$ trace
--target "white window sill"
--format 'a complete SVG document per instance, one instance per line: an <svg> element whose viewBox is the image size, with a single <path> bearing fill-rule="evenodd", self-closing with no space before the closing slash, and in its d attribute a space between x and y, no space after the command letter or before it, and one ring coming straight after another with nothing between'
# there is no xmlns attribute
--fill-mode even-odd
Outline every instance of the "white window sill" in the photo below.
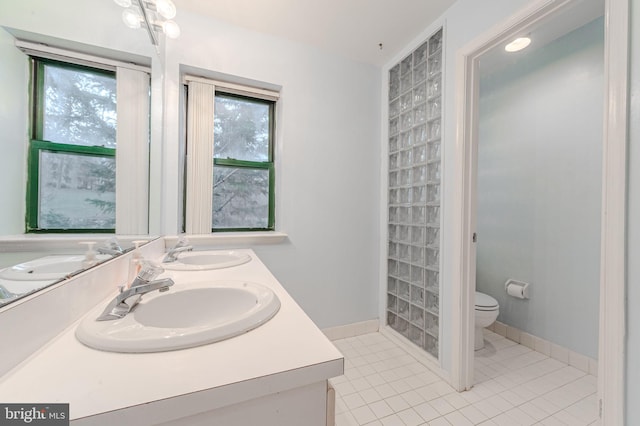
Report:
<svg viewBox="0 0 640 426"><path fill-rule="evenodd" d="M260 232L238 232L199 234L185 235L191 245L198 248L214 248L222 246L227 247L234 246L232 247L272 244L278 244L284 241L289 237L285 232L269 231L262 231ZM179 236L165 236L165 247L172 247L177 243Z"/></svg>
<svg viewBox="0 0 640 426"><path fill-rule="evenodd" d="M143 235L136 236L128 235L124 236L106 233L102 233L94 234L89 233L85 234L24 234L0 237L0 252L20 252L40 250L71 250L76 249L84 251L86 247L77 244L81 242L93 241L99 244L100 243L116 236L121 244L127 244L132 246L132 241L137 240L143 240L150 241L159 237L155 236Z"/></svg>

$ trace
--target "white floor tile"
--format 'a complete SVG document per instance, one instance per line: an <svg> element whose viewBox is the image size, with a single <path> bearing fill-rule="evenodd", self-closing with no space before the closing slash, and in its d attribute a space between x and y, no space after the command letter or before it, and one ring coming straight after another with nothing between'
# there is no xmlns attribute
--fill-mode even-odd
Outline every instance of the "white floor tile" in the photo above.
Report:
<svg viewBox="0 0 640 426"><path fill-rule="evenodd" d="M404 379L400 379L389 383L391 386L398 394L406 392L413 389Z"/></svg>
<svg viewBox="0 0 640 426"><path fill-rule="evenodd" d="M371 388L358 392L366 404L369 404L378 401L382 399L381 395L377 392L375 388Z"/></svg>
<svg viewBox="0 0 640 426"><path fill-rule="evenodd" d="M513 408L513 404L512 404L505 399L498 395L495 395L487 399L487 402L494 406L496 408L501 412L503 412L507 411L512 408Z"/></svg>
<svg viewBox="0 0 640 426"><path fill-rule="evenodd" d="M443 398L457 410L458 410L470 404L469 403L469 402L464 399L459 393L455 392L454 392L444 396Z"/></svg>
<svg viewBox="0 0 640 426"><path fill-rule="evenodd" d="M377 419L377 418L373 412L370 407L366 405L353 410L351 412L353 416L359 425L364 425L373 421Z"/></svg>
<svg viewBox="0 0 640 426"><path fill-rule="evenodd" d="M480 411L473 405L468 406L463 408L458 411L463 414L472 424L480 424L488 419L488 417Z"/></svg>
<svg viewBox="0 0 640 426"><path fill-rule="evenodd" d="M363 391L363 390L371 388L370 384L366 379L361 377L354 380L351 380L351 383L357 392Z"/></svg>
<svg viewBox="0 0 640 426"><path fill-rule="evenodd" d="M450 426L452 425L446 418L442 417L440 417L428 423L429 425L430 426Z"/></svg>
<svg viewBox="0 0 640 426"><path fill-rule="evenodd" d="M455 407L450 404L444 397L441 397L430 402L431 405L443 416L453 411L455 411Z"/></svg>
<svg viewBox="0 0 640 426"><path fill-rule="evenodd" d="M502 413L503 411L499 409L492 404L488 400L484 400L476 403L474 405L478 410L489 418L495 417Z"/></svg>
<svg viewBox="0 0 640 426"><path fill-rule="evenodd" d="M336 426L359 426L352 413L350 412L347 412L336 415Z"/></svg>
<svg viewBox="0 0 640 426"><path fill-rule="evenodd" d="M585 424L589 424L575 417L565 410L564 410L554 414L553 418L558 420L569 426L584 426Z"/></svg>
<svg viewBox="0 0 640 426"><path fill-rule="evenodd" d="M349 411L349 409L344 402L341 397L336 397L336 401L335 406L336 414L339 414L344 412Z"/></svg>
<svg viewBox="0 0 640 426"><path fill-rule="evenodd" d="M440 395L435 388L435 384L431 384L417 389L416 392L426 401L430 401L435 399L439 397Z"/></svg>
<svg viewBox="0 0 640 426"><path fill-rule="evenodd" d="M383 378L380 374L376 373L373 373L375 374L368 375L364 377L369 383L372 387L375 387L383 384L387 382Z"/></svg>
<svg viewBox="0 0 640 426"><path fill-rule="evenodd" d="M479 426L497 426L497 424L491 420L487 420L479 424Z"/></svg>
<svg viewBox="0 0 640 426"><path fill-rule="evenodd" d="M366 404L362 397L357 393L353 394L351 394L344 397L343 398L344 401L347 407L351 410L353 410L362 406L366 405Z"/></svg>
<svg viewBox="0 0 640 426"><path fill-rule="evenodd" d="M459 426L473 426L473 423L470 421L458 411L455 411L445 416L445 419L451 423L452 425Z"/></svg>
<svg viewBox="0 0 640 426"><path fill-rule="evenodd" d="M383 426L405 426L404 423L398 415L393 414L393 415L384 418L379 420Z"/></svg>
<svg viewBox="0 0 640 426"><path fill-rule="evenodd" d="M540 421L549 416L549 413L540 408L534 404L530 400L524 404L518 407L524 412L526 413L536 421Z"/></svg>
<svg viewBox="0 0 640 426"><path fill-rule="evenodd" d="M411 407L410 406L409 403L400 395L396 395L385 399L386 403L390 406L393 411L397 413Z"/></svg>
<svg viewBox="0 0 640 426"><path fill-rule="evenodd" d="M414 390L407 392L401 394L401 396L409 405L410 406L415 406L425 402L425 400L419 393Z"/></svg>
<svg viewBox="0 0 640 426"><path fill-rule="evenodd" d="M568 426L563 422L553 417L548 417L540 422L539 424L543 426Z"/></svg>
<svg viewBox="0 0 640 426"><path fill-rule="evenodd" d="M428 401L412 408L426 421L429 422L441 416L441 415Z"/></svg>
<svg viewBox="0 0 640 426"><path fill-rule="evenodd" d="M532 417L518 407L516 407L504 413L514 420L515 424L526 426L534 425L537 421Z"/></svg>
<svg viewBox="0 0 640 426"><path fill-rule="evenodd" d="M597 404L597 399L594 393L594 395L587 397L572 405L563 411L569 412L569 414L583 422L584 424L588 424L598 419Z"/></svg>
<svg viewBox="0 0 640 426"><path fill-rule="evenodd" d="M380 419L388 416L394 413L393 409L383 400L375 402L369 405L369 407L373 412L375 414L376 418Z"/></svg>
<svg viewBox="0 0 640 426"><path fill-rule="evenodd" d="M348 381L346 382L338 383L334 385L334 387L337 393L344 396L351 394L356 392L356 391L352 384Z"/></svg>
<svg viewBox="0 0 640 426"><path fill-rule="evenodd" d="M389 384L385 383L376 387L376 389L380 395L384 398L387 398L393 396L397 394L396 392Z"/></svg>
<svg viewBox="0 0 640 426"><path fill-rule="evenodd" d="M406 426L416 426L424 424L424 420L416 411L410 408L397 413L397 414Z"/></svg>
<svg viewBox="0 0 640 426"><path fill-rule="evenodd" d="M570 366L485 329L486 346L483 350L476 352L476 385L469 391L458 393L442 379L381 334L374 333L336 341L336 345L345 356L345 375L330 380L336 391L336 426L410 426L447 425L462 426L473 425L496 426L536 425L549 426L582 426L597 424L596 398L597 378L585 373L583 358L580 368ZM526 336L524 340L536 347L538 338ZM564 354L553 348L555 356L564 360Z"/></svg>

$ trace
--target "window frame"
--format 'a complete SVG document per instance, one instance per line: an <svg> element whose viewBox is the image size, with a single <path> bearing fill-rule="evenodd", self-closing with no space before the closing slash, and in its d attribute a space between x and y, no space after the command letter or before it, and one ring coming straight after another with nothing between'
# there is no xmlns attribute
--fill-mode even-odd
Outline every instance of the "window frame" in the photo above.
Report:
<svg viewBox="0 0 640 426"><path fill-rule="evenodd" d="M110 70L40 57L32 55L29 58L31 64L30 101L29 105L31 117L27 164L26 210L25 233L115 233L115 228L43 228L39 226L40 186L40 152L69 153L89 156L115 158L116 148L109 148L101 146L89 146L70 144L48 141L43 138L45 101L44 90L44 84L45 66L52 65L62 68L87 71L97 74L101 74L116 77L116 72Z"/></svg>
<svg viewBox="0 0 640 426"><path fill-rule="evenodd" d="M214 206L212 202L212 233L229 232L275 231L275 169L274 164L275 118L276 101L243 94L239 94L224 90L224 87L217 86L214 92L214 103L215 98L218 94L233 98L266 104L269 108L268 151L268 157L267 161L257 161L241 160L230 158L215 158L215 151L214 149L213 169L214 171L216 166L225 167L231 167L249 170L267 170L269 174L268 216L267 221L267 227L247 227L225 228L213 228ZM214 110L214 121L215 119L215 108Z"/></svg>

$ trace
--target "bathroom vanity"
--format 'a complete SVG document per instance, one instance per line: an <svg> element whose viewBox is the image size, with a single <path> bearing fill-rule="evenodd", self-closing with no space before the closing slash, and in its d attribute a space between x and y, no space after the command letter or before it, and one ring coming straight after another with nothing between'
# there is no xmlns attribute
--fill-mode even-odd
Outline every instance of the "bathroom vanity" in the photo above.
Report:
<svg viewBox="0 0 640 426"><path fill-rule="evenodd" d="M293 425L324 426L328 424L327 411L332 404L327 379L343 374L343 357L282 287L252 250L236 250L249 257L250 261L231 267L209 270L167 270L160 276L172 278L178 287L183 282L222 282L226 280L254 282L269 288L280 300L280 308L274 316L253 330L218 342L186 349L147 353L122 353L97 350L84 345L74 336L82 318L73 320L63 331L0 378L0 401L4 403L70 403L71 425L213 425L236 426L259 425ZM95 315L96 308L103 307L116 295L131 254L127 254L114 261L111 272L101 272L102 266L91 270L74 279L94 280L98 277L112 278L109 295L97 305L84 307L83 315ZM146 249L145 257L158 261L165 246L158 243Z"/></svg>

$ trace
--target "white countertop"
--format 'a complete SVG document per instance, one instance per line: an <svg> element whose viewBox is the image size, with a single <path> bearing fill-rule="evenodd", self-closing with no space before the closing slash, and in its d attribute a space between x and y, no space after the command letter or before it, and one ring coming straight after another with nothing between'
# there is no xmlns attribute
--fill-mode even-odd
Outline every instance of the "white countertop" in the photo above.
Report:
<svg viewBox="0 0 640 426"><path fill-rule="evenodd" d="M71 420L80 420L77 424L91 424L102 417L112 415L112 420L144 413L151 424L153 417L166 421L243 401L264 395L309 384L342 374L343 370L343 359L341 354L307 316L251 250L235 250L250 253L252 261L236 267L211 271L189 272L167 271L162 276L171 276L177 282L210 280L239 279L261 283L272 289L281 301L280 311L267 323L247 333L221 342L189 349L167 352L140 354L130 354L103 352L89 348L77 341L74 335L77 322L0 379L0 401L7 403L70 403ZM101 303L106 305L115 294Z"/></svg>

